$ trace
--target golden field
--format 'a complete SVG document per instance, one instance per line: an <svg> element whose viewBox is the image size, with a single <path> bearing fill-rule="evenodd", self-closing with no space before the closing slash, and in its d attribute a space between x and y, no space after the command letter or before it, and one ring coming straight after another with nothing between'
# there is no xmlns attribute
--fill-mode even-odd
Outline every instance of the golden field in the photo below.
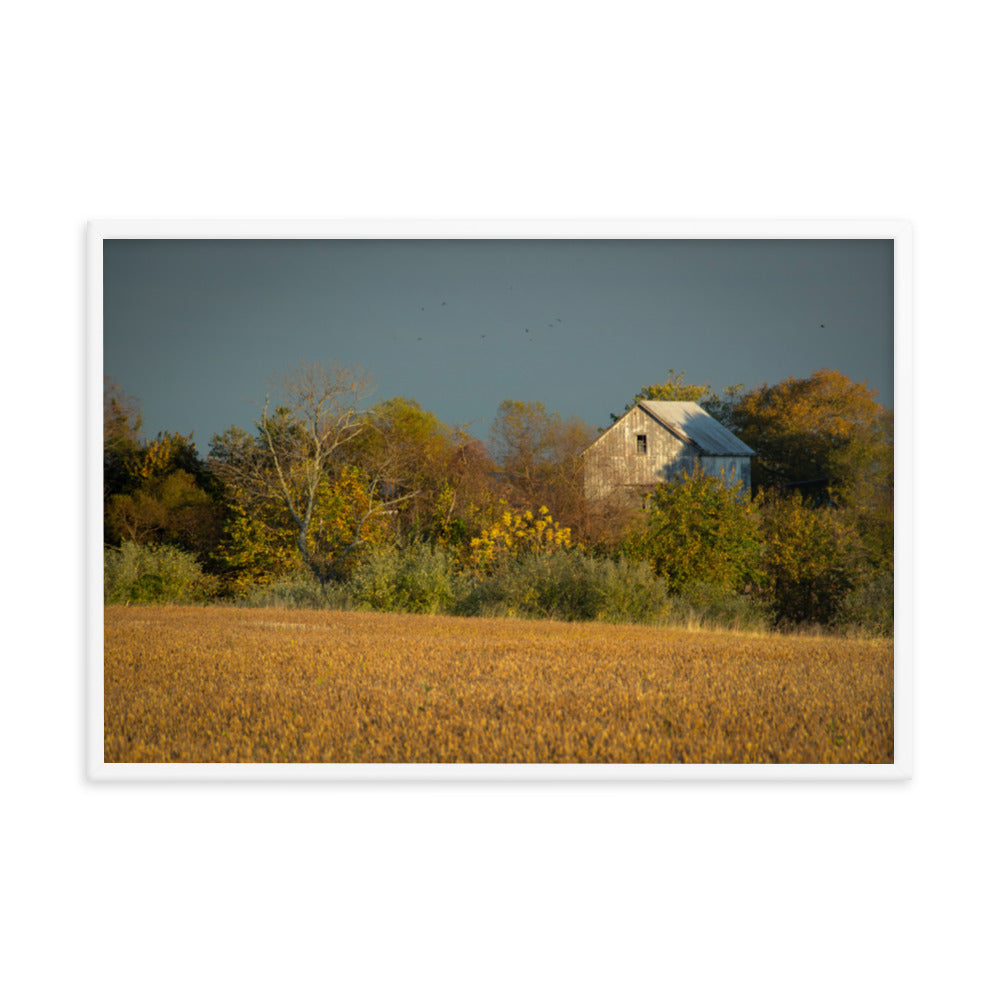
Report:
<svg viewBox="0 0 1000 1000"><path fill-rule="evenodd" d="M652 627L346 612L118 606L105 608L105 762L606 763L893 763L893 648L887 641L675 631Z"/></svg>

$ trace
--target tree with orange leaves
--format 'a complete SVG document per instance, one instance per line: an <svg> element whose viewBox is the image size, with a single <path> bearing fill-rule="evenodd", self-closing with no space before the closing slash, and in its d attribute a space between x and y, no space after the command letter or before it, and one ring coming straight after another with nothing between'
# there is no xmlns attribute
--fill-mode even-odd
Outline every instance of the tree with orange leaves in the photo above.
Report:
<svg viewBox="0 0 1000 1000"><path fill-rule="evenodd" d="M807 378L789 378L772 386L765 385L744 394L731 409L731 430L757 453L754 463L754 485L768 487L826 480L835 499L852 503L858 496L863 480L892 478L892 413L876 401L876 392L833 369L821 369Z"/></svg>

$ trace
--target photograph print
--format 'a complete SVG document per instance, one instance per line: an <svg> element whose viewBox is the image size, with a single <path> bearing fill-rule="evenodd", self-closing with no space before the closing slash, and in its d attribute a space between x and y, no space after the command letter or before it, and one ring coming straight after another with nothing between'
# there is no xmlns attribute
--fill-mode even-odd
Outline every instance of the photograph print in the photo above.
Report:
<svg viewBox="0 0 1000 1000"><path fill-rule="evenodd" d="M896 736L900 678L895 661L895 377L901 252L909 231L883 226L721 232L613 226L438 227L232 226L92 223L90 235L91 380L102 379L102 501L91 503L94 559L104 576L96 663L90 664L92 777L662 777L901 776Z"/></svg>

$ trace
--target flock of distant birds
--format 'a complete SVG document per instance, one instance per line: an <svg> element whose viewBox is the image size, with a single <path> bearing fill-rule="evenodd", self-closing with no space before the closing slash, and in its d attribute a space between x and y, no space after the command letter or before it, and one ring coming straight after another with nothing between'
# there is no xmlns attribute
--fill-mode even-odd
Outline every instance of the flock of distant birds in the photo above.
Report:
<svg viewBox="0 0 1000 1000"><path fill-rule="evenodd" d="M555 324L562 322L561 318L555 317L553 322L546 323L549 329L554 329ZM534 342L534 337L530 336L531 328L525 326L524 332L528 337L529 341ZM446 307L448 301L444 300L440 303L440 307ZM481 334L479 339L485 340L487 336L486 334ZM423 336L417 336L416 341L423 341ZM819 327L825 330L825 324L820 322ZM426 311L426 306L420 306L421 311ZM513 290L513 286L509 286L509 291Z"/></svg>
<svg viewBox="0 0 1000 1000"><path fill-rule="evenodd" d="M553 322L546 323L549 329L554 329L556 323L562 324L561 318L555 317ZM524 332L528 337L529 341L534 342L534 337L530 336L531 328L525 326ZM447 300L443 300L440 304L442 308L447 306ZM480 334L480 339L485 341L487 334ZM417 336L416 341L423 341L423 336ZM426 306L420 306L421 311L426 311ZM513 292L513 286L509 286L508 290Z"/></svg>

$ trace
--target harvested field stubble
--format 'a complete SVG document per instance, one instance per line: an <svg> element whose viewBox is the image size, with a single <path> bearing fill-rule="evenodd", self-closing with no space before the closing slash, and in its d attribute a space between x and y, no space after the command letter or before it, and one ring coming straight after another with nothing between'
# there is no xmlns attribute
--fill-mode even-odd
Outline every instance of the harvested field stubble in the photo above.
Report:
<svg viewBox="0 0 1000 1000"><path fill-rule="evenodd" d="M651 627L360 613L165 607L105 608L105 762L664 763L893 763L893 650L889 642L671 631Z"/></svg>

